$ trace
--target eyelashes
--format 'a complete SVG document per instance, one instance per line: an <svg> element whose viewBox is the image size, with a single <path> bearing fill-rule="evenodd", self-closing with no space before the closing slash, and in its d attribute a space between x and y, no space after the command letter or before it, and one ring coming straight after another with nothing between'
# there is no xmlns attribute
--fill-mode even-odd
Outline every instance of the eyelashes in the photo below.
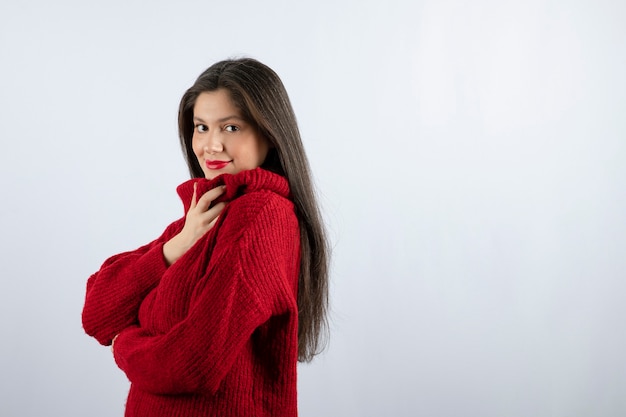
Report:
<svg viewBox="0 0 626 417"><path fill-rule="evenodd" d="M195 126L194 124L194 129L199 133L204 133L208 131L208 127L206 125L200 124L196 124Z"/></svg>
<svg viewBox="0 0 626 417"><path fill-rule="evenodd" d="M193 129L199 133L205 133L209 131L209 129L206 125L202 124L195 124ZM227 132L236 132L240 130L239 126L234 125L230 124L225 126L221 129Z"/></svg>

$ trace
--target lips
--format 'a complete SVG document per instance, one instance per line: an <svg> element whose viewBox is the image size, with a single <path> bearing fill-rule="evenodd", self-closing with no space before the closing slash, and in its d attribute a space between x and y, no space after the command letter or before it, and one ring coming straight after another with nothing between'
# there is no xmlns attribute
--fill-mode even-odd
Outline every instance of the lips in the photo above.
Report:
<svg viewBox="0 0 626 417"><path fill-rule="evenodd" d="M213 170L218 170L223 168L227 166L231 161L227 161L213 160L214 161L209 160L205 160L205 164L208 169Z"/></svg>

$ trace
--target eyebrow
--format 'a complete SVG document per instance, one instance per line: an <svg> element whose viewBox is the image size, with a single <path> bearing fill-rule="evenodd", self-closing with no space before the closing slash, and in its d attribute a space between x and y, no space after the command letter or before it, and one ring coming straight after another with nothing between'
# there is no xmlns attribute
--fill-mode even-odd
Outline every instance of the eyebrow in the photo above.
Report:
<svg viewBox="0 0 626 417"><path fill-rule="evenodd" d="M218 123L222 123L227 121L229 120L236 119L241 121L245 121L243 118L237 115L231 115L218 119L217 121ZM195 116L194 115L193 120L196 121L203 123L206 123L202 118Z"/></svg>

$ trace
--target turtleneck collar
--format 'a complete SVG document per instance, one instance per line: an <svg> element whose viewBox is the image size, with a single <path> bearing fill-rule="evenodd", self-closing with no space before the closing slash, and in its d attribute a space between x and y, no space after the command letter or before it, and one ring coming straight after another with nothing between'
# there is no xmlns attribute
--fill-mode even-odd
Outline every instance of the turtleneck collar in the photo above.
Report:
<svg viewBox="0 0 626 417"><path fill-rule="evenodd" d="M286 198L291 199L291 196L288 183L285 177L261 168L242 171L236 174L222 174L211 180L203 178L193 178L183 183L177 187L177 192L183 203L185 214L189 210L194 190L194 184L197 183L197 199L211 189L219 186L226 185L225 192L211 204L213 204L224 201L228 202L246 193L263 190L271 191Z"/></svg>

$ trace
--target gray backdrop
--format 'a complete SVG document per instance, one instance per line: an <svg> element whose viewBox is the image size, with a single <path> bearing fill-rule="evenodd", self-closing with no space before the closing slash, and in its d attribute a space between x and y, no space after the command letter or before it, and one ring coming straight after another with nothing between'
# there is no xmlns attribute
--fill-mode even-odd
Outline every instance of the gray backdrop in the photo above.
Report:
<svg viewBox="0 0 626 417"><path fill-rule="evenodd" d="M205 67L225 57L245 55L265 61L281 75L291 96L316 179L334 248L332 271L332 339L325 356L299 369L300 416L480 416L622 416L626 414L625 306L626 246L626 2L599 0L462 1L438 0L373 2L357 0L298 3L286 1L1 1L0 6L0 174L2 201L0 205L0 416L121 416L128 383L107 350L83 334L80 319L85 281L107 256L147 243L183 212L174 187L188 178L176 137L176 110L181 95Z"/></svg>

